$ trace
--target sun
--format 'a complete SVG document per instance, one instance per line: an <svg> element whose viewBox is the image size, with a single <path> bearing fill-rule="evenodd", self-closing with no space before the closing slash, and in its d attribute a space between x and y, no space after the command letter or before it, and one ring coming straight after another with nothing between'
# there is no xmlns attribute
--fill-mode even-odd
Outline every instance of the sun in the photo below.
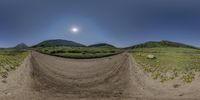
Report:
<svg viewBox="0 0 200 100"><path fill-rule="evenodd" d="M72 26L71 31L73 34L78 34L79 30L77 27L73 27Z"/></svg>

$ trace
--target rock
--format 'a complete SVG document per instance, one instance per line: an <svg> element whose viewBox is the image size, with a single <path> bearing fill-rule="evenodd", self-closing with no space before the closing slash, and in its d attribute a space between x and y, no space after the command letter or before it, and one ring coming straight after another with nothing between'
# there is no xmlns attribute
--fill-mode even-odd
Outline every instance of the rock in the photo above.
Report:
<svg viewBox="0 0 200 100"><path fill-rule="evenodd" d="M152 54L150 54L146 57L149 59L155 59L156 57Z"/></svg>
<svg viewBox="0 0 200 100"><path fill-rule="evenodd" d="M2 83L7 83L7 82L5 78L3 78L2 81Z"/></svg>
<svg viewBox="0 0 200 100"><path fill-rule="evenodd" d="M180 87L182 85L178 84L174 84L173 87L176 88Z"/></svg>
<svg viewBox="0 0 200 100"><path fill-rule="evenodd" d="M7 92L4 94L7 96L11 96L11 93Z"/></svg>

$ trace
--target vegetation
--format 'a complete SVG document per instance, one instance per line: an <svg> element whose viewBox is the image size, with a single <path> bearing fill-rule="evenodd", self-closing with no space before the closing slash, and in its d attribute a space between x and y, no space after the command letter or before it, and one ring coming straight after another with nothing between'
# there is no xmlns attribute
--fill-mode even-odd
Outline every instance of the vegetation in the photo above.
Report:
<svg viewBox="0 0 200 100"><path fill-rule="evenodd" d="M40 47L57 47L62 46L75 47L85 47L85 45L71 41L65 40L58 39L54 40L47 40L40 43L32 47L35 47L33 48Z"/></svg>
<svg viewBox="0 0 200 100"><path fill-rule="evenodd" d="M25 51L18 51L14 49L2 49L4 50L0 50L0 76L4 78L7 78L8 74L8 72L16 69L16 67L18 67L22 62L27 55L28 53Z"/></svg>
<svg viewBox="0 0 200 100"><path fill-rule="evenodd" d="M180 43L172 42L168 41L152 42L148 42L130 47L125 49L119 49L112 45L104 43L97 44L91 45L87 47L79 43L78 43L71 41L58 39L56 40L50 40L44 41L32 47L32 49L45 54L62 57L69 58L84 59L104 57L113 55L118 54L128 49L133 55L136 59L137 62L143 67L145 71L150 73L153 79L157 79L161 81L162 82L169 80L175 79L176 78L180 78L185 82L192 82L192 81L195 77L196 72L200 72L200 51L198 48L188 45ZM27 44L21 43L14 48L12 49L0 49L0 76L4 77L5 79L7 76L9 71L16 69L17 65L18 67L22 61L26 56L28 53L24 50L28 48L29 47L25 45Z"/></svg>
<svg viewBox="0 0 200 100"><path fill-rule="evenodd" d="M110 44L104 43L100 43L98 44L94 44L87 47L95 47L108 48L116 48L116 47Z"/></svg>
<svg viewBox="0 0 200 100"><path fill-rule="evenodd" d="M45 48L36 48L36 50L42 53L51 55L63 57L70 58L75 58L79 59L88 58L96 58L108 56L114 55L123 52L119 49L113 48L114 49L108 48L94 48L90 47L92 48L84 47L49 47Z"/></svg>
<svg viewBox="0 0 200 100"><path fill-rule="evenodd" d="M192 82L192 81L195 77L196 72L199 72L200 70L200 50L196 49L186 48L179 48L165 47L159 48L139 48L130 50L130 52L132 52L134 57L135 57L137 62L141 65L142 65L145 71L150 73L153 79L158 79L162 82L169 80L171 80L179 77L180 78L185 82ZM150 54L155 55L156 59L147 59L147 56Z"/></svg>
<svg viewBox="0 0 200 100"><path fill-rule="evenodd" d="M189 45L188 45L181 43L173 42L164 40L159 42L153 41L152 41L140 44L132 46L133 47L127 47L129 48L133 48L131 49L136 48L147 48L162 47L179 47L188 48L199 49L199 48Z"/></svg>

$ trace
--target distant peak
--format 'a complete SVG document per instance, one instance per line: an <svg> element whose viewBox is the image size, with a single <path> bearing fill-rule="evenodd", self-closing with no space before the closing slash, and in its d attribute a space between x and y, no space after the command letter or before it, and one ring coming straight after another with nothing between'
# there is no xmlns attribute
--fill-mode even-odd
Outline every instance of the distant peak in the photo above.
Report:
<svg viewBox="0 0 200 100"><path fill-rule="evenodd" d="M116 48L116 47L110 44L106 43L99 43L91 45L87 46L89 47L105 47Z"/></svg>
<svg viewBox="0 0 200 100"><path fill-rule="evenodd" d="M199 49L199 48L189 45L182 43L165 40L161 40L163 41L149 41L144 43L138 44L127 48L146 48L161 47L177 47L190 48Z"/></svg>
<svg viewBox="0 0 200 100"><path fill-rule="evenodd" d="M76 47L84 47L85 45L72 41L61 39L54 39L50 40L46 40L42 42L41 42L38 44L32 47L56 47L61 46Z"/></svg>
<svg viewBox="0 0 200 100"><path fill-rule="evenodd" d="M24 43L21 43L17 45L14 47L17 49L25 49L29 47Z"/></svg>

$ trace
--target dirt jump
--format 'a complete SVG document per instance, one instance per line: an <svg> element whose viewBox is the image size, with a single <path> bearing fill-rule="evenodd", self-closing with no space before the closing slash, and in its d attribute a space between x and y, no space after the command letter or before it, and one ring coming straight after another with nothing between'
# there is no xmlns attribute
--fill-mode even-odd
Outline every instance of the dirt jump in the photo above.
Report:
<svg viewBox="0 0 200 100"><path fill-rule="evenodd" d="M51 56L35 52L32 52L25 60L23 64L16 70L9 73L8 79L1 79L0 86L0 100L65 100L197 100L200 96L200 81L197 77L191 84L186 84L182 83L178 80L168 81L170 82L160 83L159 81L151 79L150 75L143 71L142 67L136 63L133 57L127 53L117 55L108 57L93 59L70 59ZM175 88L174 85L179 86Z"/></svg>

